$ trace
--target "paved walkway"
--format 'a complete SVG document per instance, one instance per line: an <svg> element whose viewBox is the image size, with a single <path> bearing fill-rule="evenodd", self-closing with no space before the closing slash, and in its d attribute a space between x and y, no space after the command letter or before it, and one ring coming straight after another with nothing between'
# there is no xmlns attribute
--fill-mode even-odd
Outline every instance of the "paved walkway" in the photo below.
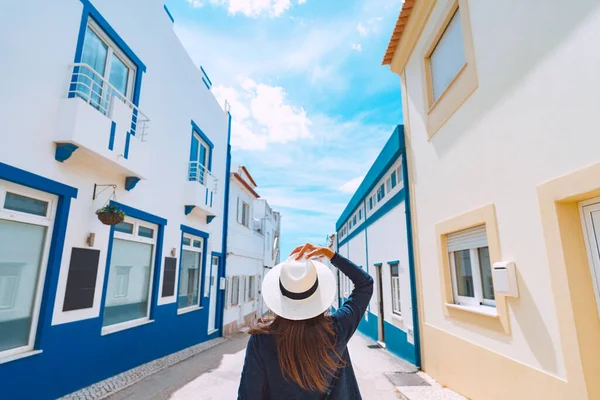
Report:
<svg viewBox="0 0 600 400"><path fill-rule="evenodd" d="M125 389L109 397L110 400L219 400L236 399L240 376L245 354L245 348L248 338L247 334L241 334L225 342L156 373ZM368 348L374 343L357 332L349 344L349 350L363 398L367 400L395 400L400 398L394 386L384 373L412 370L414 367L384 350Z"/></svg>

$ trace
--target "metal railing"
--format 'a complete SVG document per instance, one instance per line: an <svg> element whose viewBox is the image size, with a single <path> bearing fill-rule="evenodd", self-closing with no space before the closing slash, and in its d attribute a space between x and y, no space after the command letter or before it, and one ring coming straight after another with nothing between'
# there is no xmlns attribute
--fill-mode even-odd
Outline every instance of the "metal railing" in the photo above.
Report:
<svg viewBox="0 0 600 400"><path fill-rule="evenodd" d="M107 117L111 118L112 102L116 100L121 102L132 110L132 133L143 142L145 140L149 126L148 124L150 120L145 114L122 93L118 90L88 64L82 63L76 63L71 65L73 70L72 77L69 84L68 97L79 97Z"/></svg>
<svg viewBox="0 0 600 400"><path fill-rule="evenodd" d="M200 163L196 161L191 161L189 165L189 169L188 176L189 181L195 181L206 187L210 190L215 194L217 194L218 180L205 166Z"/></svg>

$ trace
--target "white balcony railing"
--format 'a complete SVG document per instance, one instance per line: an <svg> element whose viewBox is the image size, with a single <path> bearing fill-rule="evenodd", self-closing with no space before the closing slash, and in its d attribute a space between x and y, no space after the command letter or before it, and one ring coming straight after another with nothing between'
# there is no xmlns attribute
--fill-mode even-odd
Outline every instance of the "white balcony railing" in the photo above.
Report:
<svg viewBox="0 0 600 400"><path fill-rule="evenodd" d="M218 181L216 177L204 166L200 163L196 161L191 161L189 165L189 181L194 181L198 182L210 190L213 194L217 194Z"/></svg>
<svg viewBox="0 0 600 400"><path fill-rule="evenodd" d="M76 63L72 65L73 69L73 73L68 92L68 97L79 97L103 114L111 119L112 101L119 101L128 106L132 112L132 130L135 136L144 142L148 133L149 123L150 119L134 104L122 93L113 86L102 76L95 71L92 67L87 64L81 63Z"/></svg>

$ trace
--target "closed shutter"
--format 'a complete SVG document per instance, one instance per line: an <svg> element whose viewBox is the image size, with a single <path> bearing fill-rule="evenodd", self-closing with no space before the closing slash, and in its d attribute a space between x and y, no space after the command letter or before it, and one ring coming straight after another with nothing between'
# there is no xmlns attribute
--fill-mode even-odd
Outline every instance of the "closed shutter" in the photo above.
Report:
<svg viewBox="0 0 600 400"><path fill-rule="evenodd" d="M447 243L448 251L451 252L476 248L487 247L488 244L485 225L481 225L447 235Z"/></svg>

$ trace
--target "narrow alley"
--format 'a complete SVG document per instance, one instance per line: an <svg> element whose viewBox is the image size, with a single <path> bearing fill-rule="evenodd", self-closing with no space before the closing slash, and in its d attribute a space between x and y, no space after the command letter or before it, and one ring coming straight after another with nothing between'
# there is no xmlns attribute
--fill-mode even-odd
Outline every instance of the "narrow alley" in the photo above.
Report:
<svg viewBox="0 0 600 400"><path fill-rule="evenodd" d="M162 370L109 397L108 400L212 400L235 399L245 355L245 348L248 338L246 334L241 333L224 342L176 364ZM392 382L386 377L385 373L406 372L415 372L414 367L380 348L368 348L374 343L360 333L356 333L349 345L350 354L364 400L384 400L400 398Z"/></svg>

